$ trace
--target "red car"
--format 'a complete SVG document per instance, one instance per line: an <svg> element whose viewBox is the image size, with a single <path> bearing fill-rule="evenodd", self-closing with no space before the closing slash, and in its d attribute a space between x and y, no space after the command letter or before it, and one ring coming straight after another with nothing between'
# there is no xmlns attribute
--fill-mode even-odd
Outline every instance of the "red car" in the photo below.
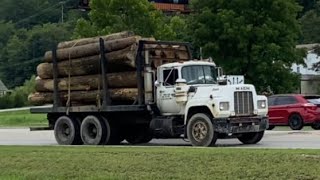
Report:
<svg viewBox="0 0 320 180"><path fill-rule="evenodd" d="M308 96L297 94L289 94L287 95L277 95L269 96L268 99L269 113L268 111L269 119L269 130L273 129L276 126L289 126L293 130L301 130L304 125L311 125L312 128L318 130L320 129L320 96L316 95L312 96Z"/></svg>

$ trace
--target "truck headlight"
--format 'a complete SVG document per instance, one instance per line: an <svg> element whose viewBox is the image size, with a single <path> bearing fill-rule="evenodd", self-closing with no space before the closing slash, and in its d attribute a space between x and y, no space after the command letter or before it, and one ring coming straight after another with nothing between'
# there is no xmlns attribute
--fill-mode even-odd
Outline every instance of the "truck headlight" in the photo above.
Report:
<svg viewBox="0 0 320 180"><path fill-rule="evenodd" d="M228 111L229 109L229 102L220 102L219 107L221 111Z"/></svg>
<svg viewBox="0 0 320 180"><path fill-rule="evenodd" d="M258 103L258 109L265 109L267 105L266 104L266 100L258 100L257 105Z"/></svg>

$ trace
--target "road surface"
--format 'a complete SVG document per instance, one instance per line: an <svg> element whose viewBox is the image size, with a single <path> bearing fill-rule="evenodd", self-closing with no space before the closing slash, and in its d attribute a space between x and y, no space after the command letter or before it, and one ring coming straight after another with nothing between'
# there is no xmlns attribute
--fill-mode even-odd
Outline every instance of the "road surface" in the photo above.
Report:
<svg viewBox="0 0 320 180"><path fill-rule="evenodd" d="M45 108L52 107L52 105L46 105L42 106L34 106L24 107L18 108L4 109L0 109L0 113L3 112L8 112L19 111L26 110L30 110L30 108Z"/></svg>
<svg viewBox="0 0 320 180"><path fill-rule="evenodd" d="M313 149L320 149L320 131L267 131L263 140L259 143L255 145L244 145L240 143L237 139L219 139L215 145L219 147L252 148L290 148ZM30 132L29 129L23 128L4 128L0 130L0 145L57 145L54 136L53 131L34 131ZM148 146L190 146L190 143L185 141L181 139L174 139L160 140L156 139L145 145ZM126 146L128 145L124 142L121 144Z"/></svg>

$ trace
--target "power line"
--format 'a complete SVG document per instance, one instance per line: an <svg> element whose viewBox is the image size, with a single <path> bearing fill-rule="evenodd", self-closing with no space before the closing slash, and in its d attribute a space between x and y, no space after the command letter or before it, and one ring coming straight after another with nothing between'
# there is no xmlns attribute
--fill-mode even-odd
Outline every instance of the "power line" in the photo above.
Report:
<svg viewBox="0 0 320 180"><path fill-rule="evenodd" d="M45 12L51 9L58 7L60 7L61 3L66 3L71 1L72 0L69 0L65 1L61 1L43 10L42 10L39 12L23 19L15 23L17 24L21 23L25 21L27 21L33 18L43 14Z"/></svg>
<svg viewBox="0 0 320 180"><path fill-rule="evenodd" d="M28 20L33 18L39 15L40 15L48 10L53 8L61 4L56 4L39 12L28 17L21 20L15 23L18 24Z"/></svg>
<svg viewBox="0 0 320 180"><path fill-rule="evenodd" d="M43 57L37 57L39 58L34 58L30 60L25 61L12 64L11 63L5 66L0 67L0 70L3 70L9 67L11 68L12 67L20 66L22 65L29 64L41 61ZM5 63L4 63L2 64L7 64ZM9 63L8 61L7 63Z"/></svg>

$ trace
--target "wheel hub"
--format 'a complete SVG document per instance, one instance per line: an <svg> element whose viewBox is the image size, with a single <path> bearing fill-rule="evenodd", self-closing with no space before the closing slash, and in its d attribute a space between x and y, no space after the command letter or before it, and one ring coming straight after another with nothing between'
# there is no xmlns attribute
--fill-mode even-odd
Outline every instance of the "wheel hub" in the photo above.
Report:
<svg viewBox="0 0 320 180"><path fill-rule="evenodd" d="M88 128L88 133L90 137L90 138L95 139L97 135L97 128L94 124L90 124Z"/></svg>
<svg viewBox="0 0 320 180"><path fill-rule="evenodd" d="M62 134L66 137L70 136L70 126L69 128L68 124L63 124L62 127L63 125L62 130Z"/></svg>
<svg viewBox="0 0 320 180"><path fill-rule="evenodd" d="M193 127L192 134L195 140L199 142L206 138L206 137L208 133L208 129L205 123L201 122L198 122L194 124Z"/></svg>
<svg viewBox="0 0 320 180"><path fill-rule="evenodd" d="M296 118L294 118L292 122L293 125L296 126L298 125L298 119Z"/></svg>

